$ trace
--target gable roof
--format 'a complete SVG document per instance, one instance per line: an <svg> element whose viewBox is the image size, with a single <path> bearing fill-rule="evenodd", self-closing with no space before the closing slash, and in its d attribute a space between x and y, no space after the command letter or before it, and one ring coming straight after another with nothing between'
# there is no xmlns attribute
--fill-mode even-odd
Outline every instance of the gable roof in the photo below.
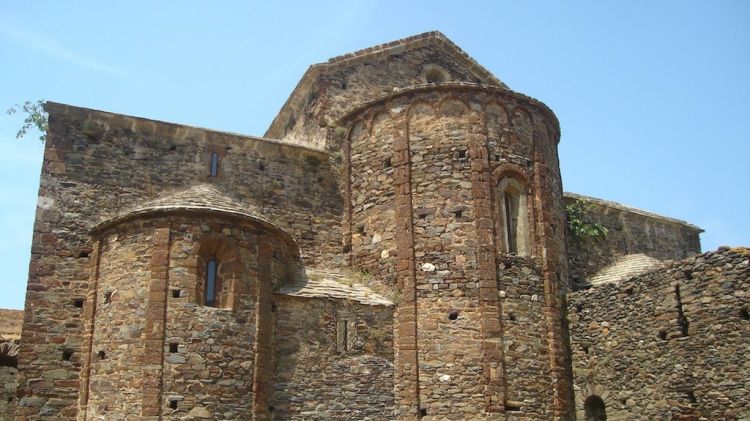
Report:
<svg viewBox="0 0 750 421"><path fill-rule="evenodd" d="M290 116L303 107L307 97L305 93L309 91L314 82L320 74L334 71L361 63L365 61L402 53L427 46L435 46L465 66L469 70L482 78L485 84L508 88L505 84L439 31L431 31L370 47L331 58L325 62L311 65L304 74L270 125L264 136L268 138L279 138Z"/></svg>

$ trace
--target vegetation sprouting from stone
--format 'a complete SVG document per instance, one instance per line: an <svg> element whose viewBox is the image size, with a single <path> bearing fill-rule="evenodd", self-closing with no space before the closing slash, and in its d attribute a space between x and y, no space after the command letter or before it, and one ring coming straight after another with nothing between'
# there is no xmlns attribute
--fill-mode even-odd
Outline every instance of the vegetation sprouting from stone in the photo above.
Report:
<svg viewBox="0 0 750 421"><path fill-rule="evenodd" d="M48 124L48 116L43 107L44 103L44 100L38 100L36 101L27 101L22 104L17 104L6 111L7 115L13 115L19 112L25 114L25 117L22 125L19 129L16 134L17 139L23 138L31 129L37 129L40 133L39 139L43 142L46 140L46 136Z"/></svg>
<svg viewBox="0 0 750 421"><path fill-rule="evenodd" d="M608 229L599 223L594 222L590 222L586 219L586 215L591 206L579 200L577 200L572 203L566 205L565 210L568 228L573 235L576 241L595 240L599 240L604 239L608 233Z"/></svg>
<svg viewBox="0 0 750 421"><path fill-rule="evenodd" d="M17 367L19 345L15 343L11 342L4 342L0 344L0 366Z"/></svg>

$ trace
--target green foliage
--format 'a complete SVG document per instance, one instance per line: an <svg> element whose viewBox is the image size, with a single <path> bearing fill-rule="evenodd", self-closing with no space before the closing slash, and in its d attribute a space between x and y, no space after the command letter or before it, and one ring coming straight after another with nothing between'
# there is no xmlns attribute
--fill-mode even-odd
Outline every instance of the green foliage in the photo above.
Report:
<svg viewBox="0 0 750 421"><path fill-rule="evenodd" d="M46 139L46 135L48 126L48 116L43 108L44 100L39 100L35 102L27 101L22 104L17 104L6 111L7 115L13 115L20 112L25 114L25 118L23 123L15 137L19 139L25 136L30 129L37 129L41 134L39 138L43 143Z"/></svg>
<svg viewBox="0 0 750 421"><path fill-rule="evenodd" d="M586 214L590 209L590 205L578 200L565 206L568 228L577 241L594 240L599 240L603 239L608 235L608 229L599 223L593 222L589 222L586 218Z"/></svg>

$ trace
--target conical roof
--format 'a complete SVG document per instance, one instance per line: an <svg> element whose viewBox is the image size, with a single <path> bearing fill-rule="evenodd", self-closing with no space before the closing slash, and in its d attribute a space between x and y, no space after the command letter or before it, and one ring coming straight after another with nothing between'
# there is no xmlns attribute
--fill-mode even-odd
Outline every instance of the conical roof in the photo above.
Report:
<svg viewBox="0 0 750 421"><path fill-rule="evenodd" d="M211 184L199 184L184 189L165 192L155 198L127 210L110 219L100 222L91 229L92 234L95 234L120 223L137 218L163 214L176 213L217 214L233 217L245 218L272 231L279 233L285 241L291 245L293 250L297 250L296 243L287 233L271 222L262 217L257 207L236 201L215 185Z"/></svg>

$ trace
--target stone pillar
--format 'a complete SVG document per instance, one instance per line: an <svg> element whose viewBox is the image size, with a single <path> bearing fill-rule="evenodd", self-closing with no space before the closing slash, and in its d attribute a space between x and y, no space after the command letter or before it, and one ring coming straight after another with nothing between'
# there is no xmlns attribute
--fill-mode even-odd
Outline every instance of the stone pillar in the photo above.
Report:
<svg viewBox="0 0 750 421"><path fill-rule="evenodd" d="M396 311L394 329L395 367L394 377L397 413L399 420L413 420L419 418L419 366L417 346L417 314L415 264L413 238L410 155L408 137L404 132L394 138L392 162L395 192L395 217L396 231L395 238L397 249L397 281L401 291L400 300Z"/></svg>
<svg viewBox="0 0 750 421"><path fill-rule="evenodd" d="M89 290L88 290L84 305L84 316L83 318L84 326L82 366L80 380L80 388L77 417L79 421L86 421L86 413L88 404L89 388L89 383L92 360L93 348L93 335L95 323L95 312L97 303L99 268L99 259L101 252L101 245L100 241L95 241L93 245L93 250L91 255L90 266Z"/></svg>
<svg viewBox="0 0 750 421"><path fill-rule="evenodd" d="M166 227L154 228L153 239L153 251L150 268L151 276L147 299L146 314L146 326L144 334L143 383L142 389L143 393L141 413L143 417L159 417L161 413L163 384L162 374L163 370L164 341L166 317L166 301L168 286L170 235L170 229Z"/></svg>

